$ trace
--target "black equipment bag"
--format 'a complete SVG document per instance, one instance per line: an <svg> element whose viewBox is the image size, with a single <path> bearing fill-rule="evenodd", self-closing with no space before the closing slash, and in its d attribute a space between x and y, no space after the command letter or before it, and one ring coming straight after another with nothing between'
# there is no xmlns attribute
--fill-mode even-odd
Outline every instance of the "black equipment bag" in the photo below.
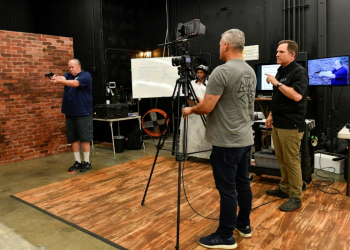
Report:
<svg viewBox="0 0 350 250"><path fill-rule="evenodd" d="M143 142L143 137L142 132L139 127L140 126L134 125L130 131L126 134L125 139L124 147L125 149L134 150L138 150L142 148Z"/></svg>
<svg viewBox="0 0 350 250"><path fill-rule="evenodd" d="M97 104L94 108L94 118L107 119L111 119L128 117L128 111L129 105L124 103L120 103L116 104Z"/></svg>

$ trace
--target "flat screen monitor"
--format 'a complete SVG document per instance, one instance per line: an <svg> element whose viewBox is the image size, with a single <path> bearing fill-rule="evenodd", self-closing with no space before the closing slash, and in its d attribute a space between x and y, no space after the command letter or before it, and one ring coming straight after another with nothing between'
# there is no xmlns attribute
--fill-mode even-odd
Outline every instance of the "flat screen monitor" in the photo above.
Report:
<svg viewBox="0 0 350 250"><path fill-rule="evenodd" d="M257 91L268 91L272 92L273 88L273 85L266 82L266 80L267 76L264 74L269 74L275 76L279 67L280 67L280 64L257 64L255 67L256 71L257 83Z"/></svg>
<svg viewBox="0 0 350 250"><path fill-rule="evenodd" d="M309 84L311 86L345 86L349 85L349 55L344 56L330 57L325 58L311 59L308 60L308 64Z"/></svg>

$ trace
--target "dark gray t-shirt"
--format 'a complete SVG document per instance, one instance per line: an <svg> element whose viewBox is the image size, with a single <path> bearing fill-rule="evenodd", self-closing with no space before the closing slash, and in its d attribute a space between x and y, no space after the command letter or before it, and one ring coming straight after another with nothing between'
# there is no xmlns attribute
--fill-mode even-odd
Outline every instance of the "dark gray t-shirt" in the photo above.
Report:
<svg viewBox="0 0 350 250"><path fill-rule="evenodd" d="M254 70L242 59L235 59L229 61L222 65L216 67L210 76L206 90L206 94L215 95L222 95L213 110L207 116L205 139L213 145L221 147L243 147L253 145L253 135L252 126L254 122L254 101L256 89L256 78Z"/></svg>

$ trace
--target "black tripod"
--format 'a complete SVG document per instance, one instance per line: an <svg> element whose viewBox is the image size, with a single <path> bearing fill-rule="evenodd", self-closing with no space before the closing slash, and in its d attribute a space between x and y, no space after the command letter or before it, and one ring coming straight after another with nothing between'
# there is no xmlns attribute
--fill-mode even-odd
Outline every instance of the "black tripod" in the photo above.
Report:
<svg viewBox="0 0 350 250"><path fill-rule="evenodd" d="M181 169L182 163L186 158L188 154L187 153L186 143L187 137L187 127L186 122L184 122L183 141L183 148L182 153L179 153L179 149L178 136L176 138L175 148L176 156L176 161L178 161L178 187L177 210L177 229L176 244L175 249L179 249L179 240L180 218L180 208L181 186L181 177L182 171ZM178 108L177 112L177 128L179 128L181 119L180 120L181 108L180 101L181 89L182 89L186 101L190 95L198 102L198 99L194 91L190 81L189 74L190 71L186 70L180 73L180 78L176 80L176 85L172 97L173 103L175 99L174 97L177 97ZM164 133L167 127L168 114L164 122L165 128L162 132L161 130L161 135L159 139L157 147L157 151L147 184L141 205L144 205L145 199L150 183L152 176L160 150L163 149L165 138ZM205 117L201 116L204 125L205 127Z"/></svg>

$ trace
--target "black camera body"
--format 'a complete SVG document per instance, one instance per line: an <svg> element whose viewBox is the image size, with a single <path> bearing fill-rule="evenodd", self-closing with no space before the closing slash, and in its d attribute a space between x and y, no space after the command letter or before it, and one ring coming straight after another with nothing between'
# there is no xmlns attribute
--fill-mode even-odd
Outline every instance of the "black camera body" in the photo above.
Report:
<svg viewBox="0 0 350 250"><path fill-rule="evenodd" d="M200 19L194 19L194 20L184 23L179 23L177 26L177 28L176 39L180 39L187 38L194 36L200 35L204 35L206 27L200 22Z"/></svg>
<svg viewBox="0 0 350 250"><path fill-rule="evenodd" d="M172 65L178 67L179 74L181 77L184 76L189 78L193 81L196 77L193 72L193 59L195 58L187 54L186 54L179 57L172 58Z"/></svg>
<svg viewBox="0 0 350 250"><path fill-rule="evenodd" d="M51 72L47 74L45 74L45 77L51 78L55 75L53 74L55 73Z"/></svg>
<svg viewBox="0 0 350 250"><path fill-rule="evenodd" d="M175 66L182 67L184 69L191 69L192 67L192 57L190 55L186 54L179 57L172 58L172 65Z"/></svg>
<svg viewBox="0 0 350 250"><path fill-rule="evenodd" d="M184 55L172 58L172 66L178 67L178 73L180 77L186 77L192 80L196 79L195 71L193 70L194 66L198 66L198 60L201 58L196 58L196 56L190 56L188 52L189 52L189 47L193 45L192 40L187 38L200 35L205 35L205 26L201 23L199 19L196 19L186 23L179 23L177 27L176 41L160 45L162 46L171 44L175 47L180 48L184 53ZM194 62L197 61L197 63Z"/></svg>

